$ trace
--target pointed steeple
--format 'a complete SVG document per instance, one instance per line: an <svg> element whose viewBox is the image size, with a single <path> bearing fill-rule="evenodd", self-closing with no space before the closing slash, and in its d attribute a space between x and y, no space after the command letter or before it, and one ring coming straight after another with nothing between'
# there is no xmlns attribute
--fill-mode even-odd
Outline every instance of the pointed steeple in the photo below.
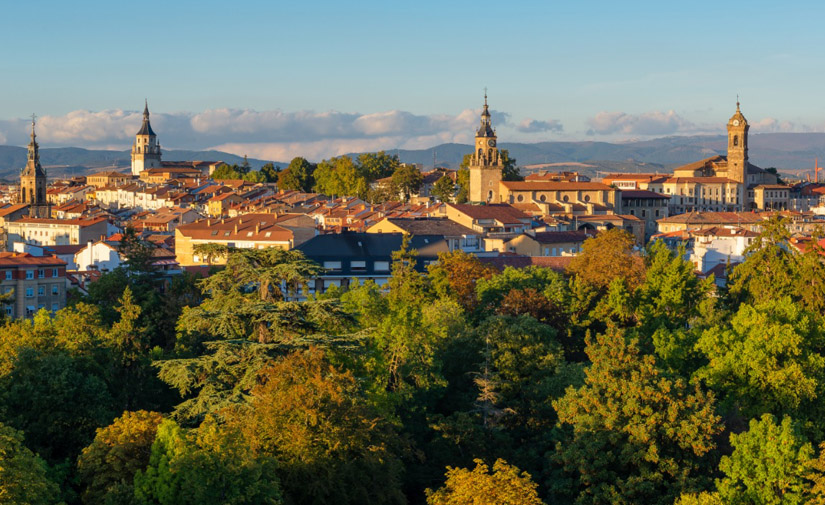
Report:
<svg viewBox="0 0 825 505"><path fill-rule="evenodd" d="M36 134L35 129L36 121L36 117L33 113L32 117L31 130L31 135L30 133L31 140L28 146L27 163L26 167L23 170L23 174L33 175L38 174L45 176L45 174L40 163L39 154L39 145L36 140Z"/></svg>
<svg viewBox="0 0 825 505"><path fill-rule="evenodd" d="M484 96L484 103L482 112L481 117L481 123L476 136L479 137L495 137L495 133L492 128L491 123L491 115L489 111L487 100L487 92L485 87Z"/></svg>
<svg viewBox="0 0 825 505"><path fill-rule="evenodd" d="M155 134L151 127L149 117L148 103L148 99L145 99L145 106L143 114L143 123L141 128L137 135L144 135L155 136Z"/></svg>

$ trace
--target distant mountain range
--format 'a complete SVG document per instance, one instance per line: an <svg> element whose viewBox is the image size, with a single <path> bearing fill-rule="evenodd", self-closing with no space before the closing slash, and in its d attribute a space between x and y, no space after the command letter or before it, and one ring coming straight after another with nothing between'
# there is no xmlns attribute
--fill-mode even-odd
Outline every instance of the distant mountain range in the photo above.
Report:
<svg viewBox="0 0 825 505"><path fill-rule="evenodd" d="M507 149L525 171L546 170L575 170L591 176L598 176L600 172L646 172L667 171L677 166L718 154L726 154L726 136L679 136L632 142L616 143L586 141L574 142L500 143L499 148ZM795 175L811 170L817 157L825 164L825 133L762 133L749 136L751 162L764 168L775 167L783 172ZM43 148L41 152L41 161L48 170L50 177L89 173L106 168L127 169L130 163L129 151L90 150L79 148ZM431 167L435 156L435 165L455 168L459 166L463 156L472 151L472 146L461 144L443 144L429 149L413 150L388 150L392 154L398 154L403 162L420 164L424 167ZM0 178L15 179L26 161L26 148L12 146L0 146ZM164 152L164 160L199 160L222 161L232 164L242 162L243 157L219 151L200 151L173 150ZM257 168L270 161L249 158L250 166ZM273 161L277 165L284 167L289 162Z"/></svg>
<svg viewBox="0 0 825 505"><path fill-rule="evenodd" d="M679 136L621 143L595 142L545 142L529 144L519 143L500 143L499 147L508 150L522 168L531 171L545 169L554 171L569 169L593 176L600 172L652 172L666 170L718 154L726 154L727 137L721 136ZM764 168L774 167L783 172L796 175L811 170L817 157L825 166L825 133L766 133L749 135L749 158L752 163ZM391 153L398 153L402 161L432 167L434 153L437 166L457 167L466 153L472 152L472 146L459 144L443 144L430 149L416 150L392 150Z"/></svg>
<svg viewBox="0 0 825 505"><path fill-rule="evenodd" d="M130 151L94 150L70 147L63 148L40 148L41 163L47 170L49 177L61 177L75 175L83 175L104 169L127 170L130 166ZM20 170L26 165L27 149L22 147L0 145L0 178L8 180L17 178ZM163 152L163 160L174 161L182 160L223 161L230 164L239 164L243 163L243 157L219 151L204 151L171 150ZM249 164L253 169L257 169L270 161L248 158ZM284 167L289 163L273 162Z"/></svg>

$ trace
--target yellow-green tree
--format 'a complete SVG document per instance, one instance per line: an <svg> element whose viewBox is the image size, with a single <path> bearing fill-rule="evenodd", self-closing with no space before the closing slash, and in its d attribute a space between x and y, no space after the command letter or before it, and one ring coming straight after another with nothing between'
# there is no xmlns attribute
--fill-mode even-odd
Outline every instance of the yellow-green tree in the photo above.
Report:
<svg viewBox="0 0 825 505"><path fill-rule="evenodd" d="M78 459L77 467L82 489L81 495L84 503L91 505L109 503L126 503L134 495L133 480L137 471L145 469L149 462L152 445L156 436L157 428L163 419L159 413L143 411L126 412L107 427L98 429L94 441L85 448Z"/></svg>
<svg viewBox="0 0 825 505"><path fill-rule="evenodd" d="M461 468L447 468L445 485L435 491L428 489L426 493L428 505L539 505L543 503L538 497L537 484L532 481L530 475L526 472L521 472L517 467L510 465L503 459L499 459L494 463L492 473L482 460L475 459L476 467L472 470Z"/></svg>
<svg viewBox="0 0 825 505"><path fill-rule="evenodd" d="M22 433L0 423L0 503L12 505L47 505L56 503L60 494L58 486L47 477L48 468L45 462L24 445Z"/></svg>
<svg viewBox="0 0 825 505"><path fill-rule="evenodd" d="M332 365L321 349L311 348L305 351L296 351L266 367L259 376L259 385L252 391L249 403L229 410L225 415L228 424L243 433L245 445L258 454L277 458L279 465L277 472L283 489L285 504L383 504L392 505L404 503L400 488L400 462L391 449L395 435L391 426L367 398L358 379L351 373Z"/></svg>

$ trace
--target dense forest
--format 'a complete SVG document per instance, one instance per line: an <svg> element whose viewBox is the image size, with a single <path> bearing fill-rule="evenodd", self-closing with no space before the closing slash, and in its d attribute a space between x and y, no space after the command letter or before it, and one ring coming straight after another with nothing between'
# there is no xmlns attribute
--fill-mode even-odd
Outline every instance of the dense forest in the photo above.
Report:
<svg viewBox="0 0 825 505"><path fill-rule="evenodd" d="M443 254L424 277L413 269L416 252L405 247L395 253L390 282L383 287L367 282L298 302L293 295L321 269L298 252L272 249L207 251L211 257L226 255L226 264L204 279L181 275L170 282L152 269L148 247L129 234L124 242L129 266L106 274L68 308L52 314L41 310L32 320L4 321L0 338L0 502L18 504L468 504L774 504L825 503L825 337L825 267L821 250L812 244L805 253L792 252L784 222L770 219L723 289L696 277L692 265L658 241L639 252L628 234L613 229L588 240L564 274L537 267L499 271L462 252Z"/></svg>

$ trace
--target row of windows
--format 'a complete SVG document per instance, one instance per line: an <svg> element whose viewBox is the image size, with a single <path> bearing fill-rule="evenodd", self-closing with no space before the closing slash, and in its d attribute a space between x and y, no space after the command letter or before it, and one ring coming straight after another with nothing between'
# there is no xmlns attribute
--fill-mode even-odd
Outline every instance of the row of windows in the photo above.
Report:
<svg viewBox="0 0 825 505"><path fill-rule="evenodd" d="M25 270L25 280L31 280L35 279L35 270ZM13 270L5 270L4 279L7 280L13 280ZM45 276L46 269L37 269L37 278L43 279ZM51 277L58 277L59 273L59 268L51 268Z"/></svg>
<svg viewBox="0 0 825 505"><path fill-rule="evenodd" d="M349 264L351 272L366 272L367 268L367 261L352 260ZM386 261L376 261L372 263L374 271L383 272L390 272L390 262ZM342 261L325 261L323 264L324 268L331 271L342 271Z"/></svg>
<svg viewBox="0 0 825 505"><path fill-rule="evenodd" d="M52 296L58 296L60 293L59 284L55 284L51 286L51 292ZM37 287L37 295L41 297L46 295L46 286L41 285ZM31 287L27 287L25 292L26 298L34 298L34 287L30 286Z"/></svg>

